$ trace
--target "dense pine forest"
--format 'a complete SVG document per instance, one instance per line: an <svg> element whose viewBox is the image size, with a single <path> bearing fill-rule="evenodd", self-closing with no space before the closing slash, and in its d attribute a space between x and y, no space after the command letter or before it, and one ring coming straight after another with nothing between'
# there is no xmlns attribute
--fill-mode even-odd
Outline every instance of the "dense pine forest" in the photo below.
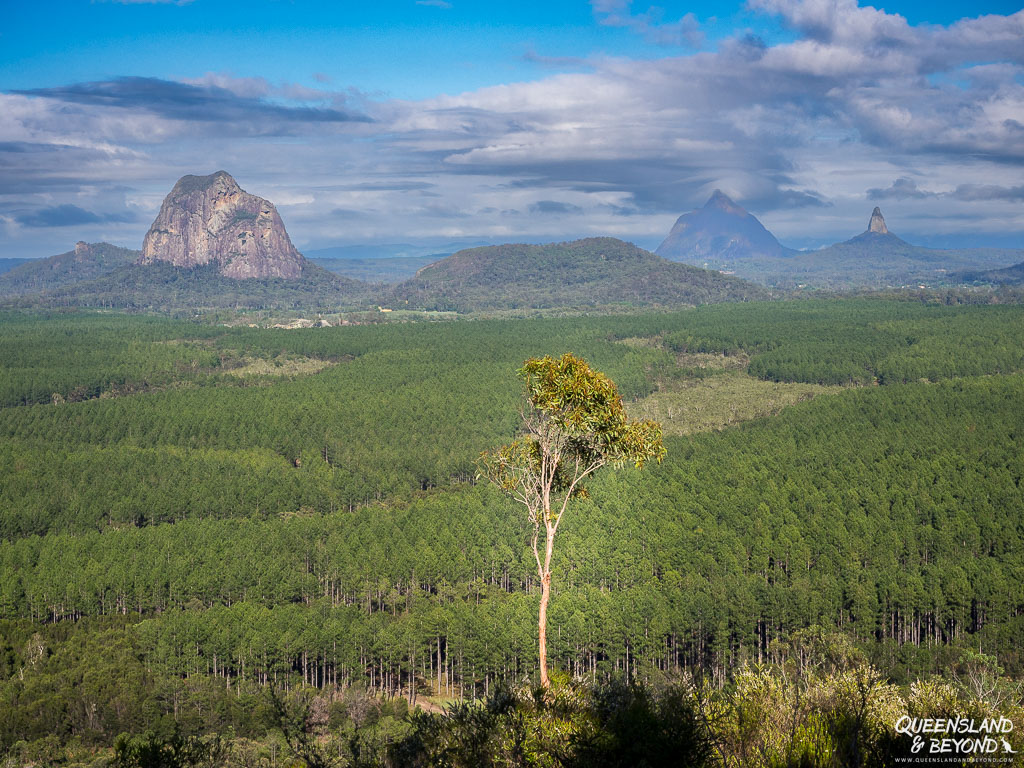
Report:
<svg viewBox="0 0 1024 768"><path fill-rule="evenodd" d="M196 764L279 765L376 764L631 765L628 755L609 763L628 713L634 734L647 717L666 725L692 765L884 765L895 747L880 735L891 714L1010 714L1019 732L1024 648L1024 308L849 299L717 305L677 312L593 317L486 319L278 330L109 313L6 313L0 319L0 751L10 764L141 764L144 751L189 744ZM608 471L570 511L556 551L548 632L550 661L562 680L555 699L529 694L536 671L537 579L523 513L476 476L475 459L517 433L521 392L514 372L526 358L570 351L614 379L630 413L663 419L667 457L641 473ZM575 735L561 762L493 756L557 753L542 742L561 728ZM412 708L478 700L486 705L453 704L446 715L407 715ZM468 722L489 758L467 759ZM497 743L522 727L522 751ZM849 740L830 723L874 734ZM850 743L871 756L843 762ZM428 761L457 742L448 762ZM792 726L768 716L792 711Z"/></svg>

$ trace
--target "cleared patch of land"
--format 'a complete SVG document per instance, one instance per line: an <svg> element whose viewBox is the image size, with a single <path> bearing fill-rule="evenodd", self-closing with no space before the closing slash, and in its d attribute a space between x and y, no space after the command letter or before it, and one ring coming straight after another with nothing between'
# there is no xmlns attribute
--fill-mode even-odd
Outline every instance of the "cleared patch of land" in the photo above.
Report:
<svg viewBox="0 0 1024 768"><path fill-rule="evenodd" d="M764 381L748 375L745 370L749 362L747 354L727 355L711 353L681 353L676 356L677 373L682 375L663 378L657 382L657 391L630 404L628 408L631 417L652 419L660 423L666 435L682 435L723 429L741 422L776 414L787 406L821 395L841 391L844 387L802 383L785 383ZM630 337L619 342L634 348L657 348L663 346L660 338Z"/></svg>
<svg viewBox="0 0 1024 768"><path fill-rule="evenodd" d="M698 369L713 371L724 371L745 370L751 359L745 354L727 355L711 353L679 353L676 358L676 362L681 368Z"/></svg>
<svg viewBox="0 0 1024 768"><path fill-rule="evenodd" d="M225 367L223 373L240 378L265 377L290 377L314 374L334 364L330 361L315 358L296 356L280 356L270 359L244 357L237 359L235 367Z"/></svg>
<svg viewBox="0 0 1024 768"><path fill-rule="evenodd" d="M821 395L841 391L843 387L812 384L767 382L749 376L740 370L702 379L683 380L627 406L631 417L648 418L660 422L666 435L684 435L700 432L719 430L741 422L775 414L787 406Z"/></svg>
<svg viewBox="0 0 1024 768"><path fill-rule="evenodd" d="M84 387L75 388L67 393L53 392L50 399L54 405L85 400L117 398L150 392L186 389L202 386L236 386L271 385L274 379L292 379L317 373L337 363L333 361L292 354L280 354L271 358L264 358L246 355L234 350L223 350L218 353L212 353L212 342L208 340L169 340L152 342L153 346L170 346L198 353L192 358L187 355L154 375L142 379L107 383L90 391Z"/></svg>

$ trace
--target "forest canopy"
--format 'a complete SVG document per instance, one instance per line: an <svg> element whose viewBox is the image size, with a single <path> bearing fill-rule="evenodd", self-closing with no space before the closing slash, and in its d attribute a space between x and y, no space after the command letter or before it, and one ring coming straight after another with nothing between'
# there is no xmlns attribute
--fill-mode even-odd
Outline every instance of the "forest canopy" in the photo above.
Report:
<svg viewBox="0 0 1024 768"><path fill-rule="evenodd" d="M810 626L842 634L895 686L951 669L968 649L982 648L1007 676L1021 677L1024 637L1021 476L1024 471L1024 309L1012 306L942 306L870 300L708 306L676 313L271 330L112 314L6 314L0 320L0 660L0 748L23 755L112 746L121 731L139 735L172 722L197 738L232 727L238 737L265 739L263 692L272 686L331 693L360 690L389 701L483 697L537 673L536 608L540 587L525 518L494 488L474 482L476 456L517 434L519 393L513 373L524 359L572 351L615 380L629 416L654 394L683 398L711 379L808 383L811 399L766 411L775 415L665 439L666 460L643 471L599 475L552 558L551 666L579 679L653 681L686 672L727 684L744 663L783 663L787 645ZM230 375L257 360L254 376Z"/></svg>

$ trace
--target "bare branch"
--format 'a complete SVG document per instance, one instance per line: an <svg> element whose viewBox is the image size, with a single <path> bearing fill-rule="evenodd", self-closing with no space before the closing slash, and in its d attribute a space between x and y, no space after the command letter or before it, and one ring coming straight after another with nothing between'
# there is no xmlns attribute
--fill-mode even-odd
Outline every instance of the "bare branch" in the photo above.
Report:
<svg viewBox="0 0 1024 768"><path fill-rule="evenodd" d="M606 460L601 460L593 463L588 467L574 479L565 494L558 514L555 519L552 531L552 535L557 532L557 529L566 510L569 501L575 488L582 479L595 471L605 464Z"/></svg>

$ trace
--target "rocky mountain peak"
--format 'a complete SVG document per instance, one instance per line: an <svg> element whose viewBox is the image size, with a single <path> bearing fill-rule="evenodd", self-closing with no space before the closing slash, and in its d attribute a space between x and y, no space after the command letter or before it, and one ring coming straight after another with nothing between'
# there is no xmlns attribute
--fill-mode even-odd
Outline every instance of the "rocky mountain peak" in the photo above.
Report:
<svg viewBox="0 0 1024 768"><path fill-rule="evenodd" d="M703 207L680 216L666 238L655 252L664 258L701 265L708 261L723 262L754 257L777 257L785 255L787 251L759 221L721 191L716 189Z"/></svg>
<svg viewBox="0 0 1024 768"><path fill-rule="evenodd" d="M226 171L220 170L212 174L205 176L187 175L178 180L170 193L170 197L181 197L196 192L200 192L216 188L215 192L221 194L228 194L237 193L242 191L236 180Z"/></svg>
<svg viewBox="0 0 1024 768"><path fill-rule="evenodd" d="M747 212L733 201L724 193L720 189L715 189L703 208L714 208L736 215L747 215Z"/></svg>
<svg viewBox="0 0 1024 768"><path fill-rule="evenodd" d="M168 262L177 267L189 268L214 263L221 275L233 278L299 278L306 261L290 241L281 218L271 202L243 191L233 177L224 170L205 176L186 175L179 180L163 202L160 211L145 238L140 263Z"/></svg>
<svg viewBox="0 0 1024 768"><path fill-rule="evenodd" d="M870 219L868 231L872 233L881 234L887 234L889 233L883 216L879 207L876 206L873 211Z"/></svg>

